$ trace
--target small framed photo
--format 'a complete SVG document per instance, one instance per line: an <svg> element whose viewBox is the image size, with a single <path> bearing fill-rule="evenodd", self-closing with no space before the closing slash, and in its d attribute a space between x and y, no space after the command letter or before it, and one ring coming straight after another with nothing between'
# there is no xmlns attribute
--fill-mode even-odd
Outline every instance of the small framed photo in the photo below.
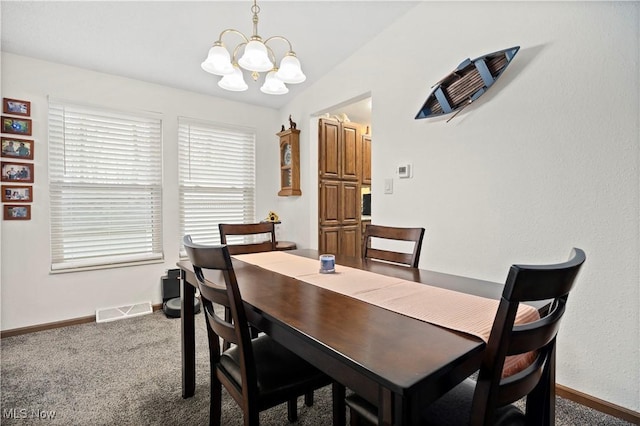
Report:
<svg viewBox="0 0 640 426"><path fill-rule="evenodd" d="M6 162L2 161L1 164L1 172L2 170L1 181L4 182L21 182L30 183L34 182L34 178L33 173L34 171L33 164L27 163L22 163Z"/></svg>
<svg viewBox="0 0 640 426"><path fill-rule="evenodd" d="M2 137L1 140L2 147L1 156L6 157L29 160L33 160L34 156L34 141L32 140L8 138L6 137Z"/></svg>
<svg viewBox="0 0 640 426"><path fill-rule="evenodd" d="M33 192L32 186L21 186L1 185L2 195L2 202L33 202Z"/></svg>
<svg viewBox="0 0 640 426"><path fill-rule="evenodd" d="M30 119L2 116L2 132L7 133L30 136L32 133L32 120Z"/></svg>
<svg viewBox="0 0 640 426"><path fill-rule="evenodd" d="M31 220L31 205L4 205L4 220Z"/></svg>
<svg viewBox="0 0 640 426"><path fill-rule="evenodd" d="M14 115L30 116L31 103L28 101L16 100L18 99L3 98L3 113Z"/></svg>

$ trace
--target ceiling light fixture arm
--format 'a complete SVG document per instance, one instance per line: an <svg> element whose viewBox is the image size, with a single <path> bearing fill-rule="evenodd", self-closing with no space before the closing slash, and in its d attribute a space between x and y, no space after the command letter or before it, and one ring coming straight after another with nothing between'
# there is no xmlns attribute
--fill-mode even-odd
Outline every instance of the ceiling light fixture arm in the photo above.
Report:
<svg viewBox="0 0 640 426"><path fill-rule="evenodd" d="M287 43L288 45L288 52L296 54L293 51L292 45L291 43L286 37L277 35L276 36L272 36L268 38L264 41L264 43L266 46L268 42L272 40L281 40Z"/></svg>
<svg viewBox="0 0 640 426"><path fill-rule="evenodd" d="M231 63L237 65L237 54L240 48L244 47L250 40L241 32L235 29L226 29L220 33L218 40L215 41L212 46L214 48L219 47L226 48L226 46L222 39L226 35L230 33L236 34L241 37L243 41L235 47L232 58Z"/></svg>
<svg viewBox="0 0 640 426"><path fill-rule="evenodd" d="M233 51L232 59L232 63L235 64L239 63L238 62L237 59L239 50L247 45L248 41L245 41L245 42L238 44Z"/></svg>
<svg viewBox="0 0 640 426"><path fill-rule="evenodd" d="M241 32L235 29L229 29L225 30L221 32L217 41L215 42L218 43L223 44L222 41L223 36L224 36L229 33L234 33L238 35L243 39L245 43L249 43L249 39Z"/></svg>

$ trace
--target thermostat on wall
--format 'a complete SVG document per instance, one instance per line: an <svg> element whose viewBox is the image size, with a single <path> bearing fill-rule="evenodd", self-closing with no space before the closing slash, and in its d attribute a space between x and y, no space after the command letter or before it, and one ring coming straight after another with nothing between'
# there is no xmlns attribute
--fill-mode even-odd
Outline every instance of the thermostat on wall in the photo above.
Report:
<svg viewBox="0 0 640 426"><path fill-rule="evenodd" d="M411 164L403 164L398 166L397 170L399 178L410 178L411 176Z"/></svg>

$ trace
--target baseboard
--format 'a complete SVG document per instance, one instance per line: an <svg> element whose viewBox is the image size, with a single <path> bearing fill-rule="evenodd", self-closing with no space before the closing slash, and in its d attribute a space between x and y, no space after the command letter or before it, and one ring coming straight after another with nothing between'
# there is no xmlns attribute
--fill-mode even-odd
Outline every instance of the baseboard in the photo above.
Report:
<svg viewBox="0 0 640 426"><path fill-rule="evenodd" d="M635 424L640 425L640 413L611 403L592 396L556 383L556 395L593 409Z"/></svg>
<svg viewBox="0 0 640 426"><path fill-rule="evenodd" d="M556 384L556 395L570 400L585 406L635 424L640 425L640 413L631 410L611 403L581 392L559 384ZM32 326L8 330L0 332L0 338L10 337L46 330L87 323L95 322L96 317L94 315L85 317ZM158 310L162 309L162 304L151 305L154 312Z"/></svg>
<svg viewBox="0 0 640 426"><path fill-rule="evenodd" d="M78 318L31 326L1 331L0 334L0 339L31 333L47 330L64 327L88 323L95 322L96 320L96 315ZM158 310L162 309L162 304L151 305L154 312Z"/></svg>

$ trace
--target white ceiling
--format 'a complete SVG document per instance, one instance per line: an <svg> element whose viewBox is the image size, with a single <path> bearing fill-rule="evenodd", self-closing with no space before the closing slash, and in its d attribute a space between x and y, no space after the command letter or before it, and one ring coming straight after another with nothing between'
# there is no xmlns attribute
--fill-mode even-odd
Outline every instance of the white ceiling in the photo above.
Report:
<svg viewBox="0 0 640 426"><path fill-rule="evenodd" d="M276 34L289 38L308 79L300 85L289 85L290 94L278 96L262 94L259 90L262 78L254 83L247 74L245 78L250 87L246 92L229 92L217 87L218 77L204 72L200 67L211 45L225 28L235 28L249 36L252 32L251 0L218 1L110 1L2 1L0 5L2 47L3 51L150 82L232 100L273 108L281 107L368 41L417 3L408 1L285 1L259 0L260 8L258 34L265 39ZM285 52L286 43L276 43L272 46L279 59ZM240 38L228 34L224 40L234 46Z"/></svg>

